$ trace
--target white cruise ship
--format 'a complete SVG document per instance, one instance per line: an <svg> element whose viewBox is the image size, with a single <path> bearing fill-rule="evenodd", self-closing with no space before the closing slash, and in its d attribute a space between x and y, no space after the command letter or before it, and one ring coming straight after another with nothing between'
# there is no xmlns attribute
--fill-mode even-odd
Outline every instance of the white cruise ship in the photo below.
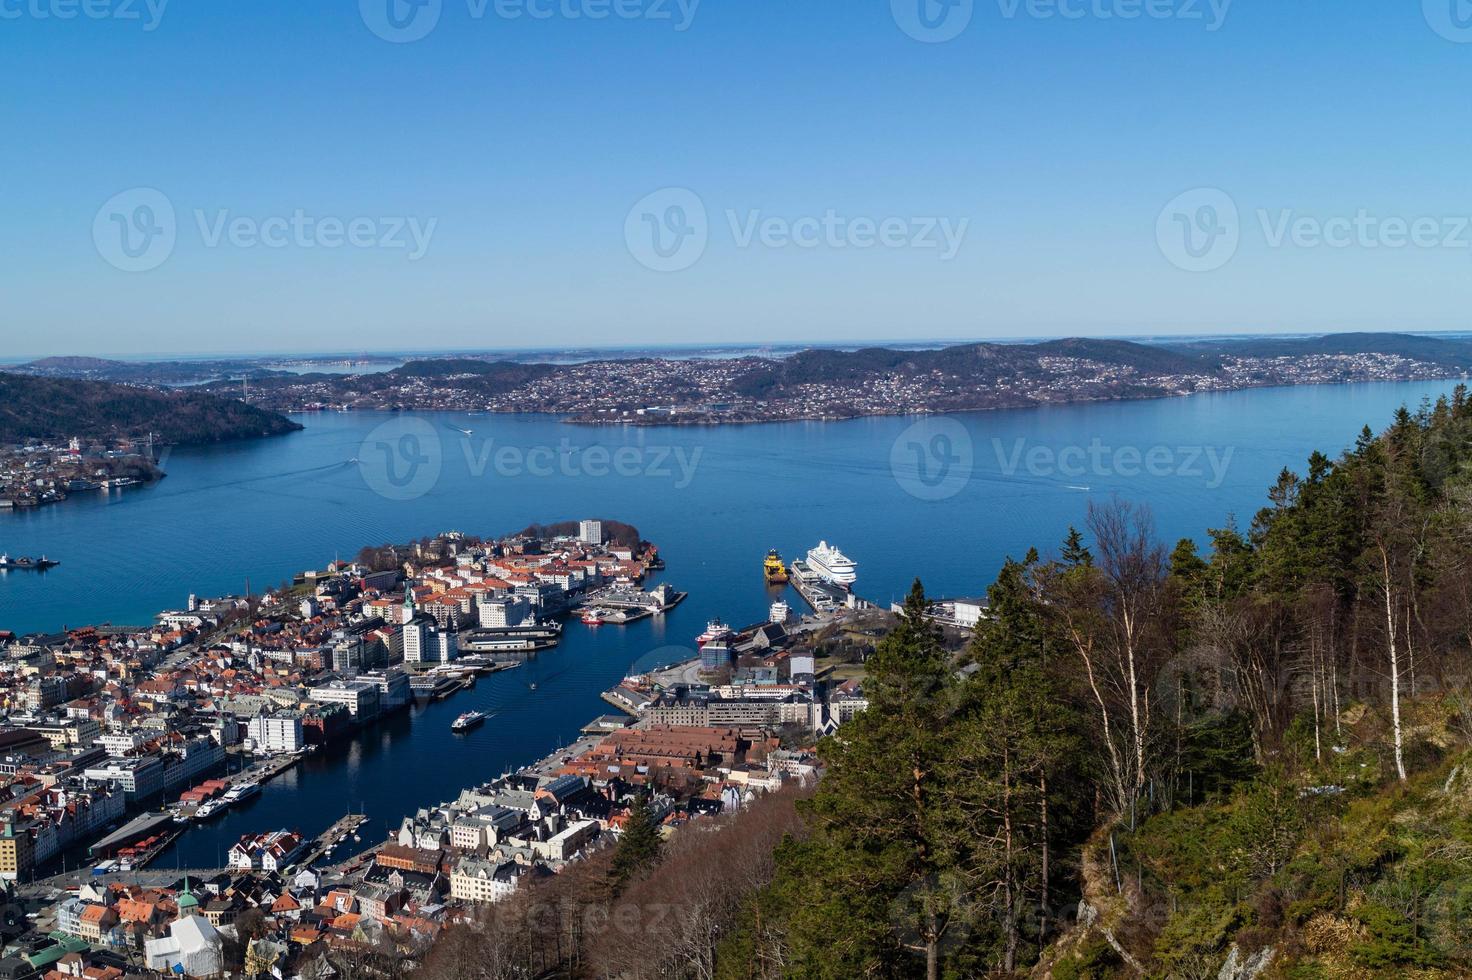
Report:
<svg viewBox="0 0 1472 980"><path fill-rule="evenodd" d="M850 587L856 580L856 564L836 548L824 541L807 553L807 565L821 577L836 585Z"/></svg>

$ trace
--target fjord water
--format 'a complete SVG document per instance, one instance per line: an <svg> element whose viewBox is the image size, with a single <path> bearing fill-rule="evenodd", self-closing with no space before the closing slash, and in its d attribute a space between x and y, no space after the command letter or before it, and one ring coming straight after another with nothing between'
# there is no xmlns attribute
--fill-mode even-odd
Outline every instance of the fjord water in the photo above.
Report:
<svg viewBox="0 0 1472 980"><path fill-rule="evenodd" d="M482 679L474 690L391 719L310 758L247 805L187 834L160 863L215 867L238 835L285 826L316 834L349 809L374 818L359 848L377 839L403 815L568 743L593 716L612 711L598 696L633 667L681 659L712 615L740 625L762 619L773 595L760 580L760 558L774 546L790 559L827 538L859 563L858 593L878 603L901 598L917 574L935 596L983 593L1004 556L1055 548L1068 524L1082 524L1088 502L1116 496L1150 504L1162 539L1197 536L1235 516L1243 526L1265 501L1265 487L1284 466L1299 470L1314 448L1337 456L1366 424L1382 428L1396 407L1451 392L1449 381L1274 388L1169 399L1086 404L952 416L970 439L970 477L959 483L965 439L951 426L905 418L711 427L578 427L543 416L356 413L303 415L304 431L278 438L172 451L164 463L168 478L153 486L76 497L60 505L0 517L0 552L47 555L64 563L48 573L0 572L0 628L25 633L93 623L142 624L188 597L263 590L338 556L349 559L365 544L408 541L448 530L499 535L536 523L595 516L631 522L660 546L669 566L663 578L690 592L689 600L667 616L626 627L567 625L563 644L524 668ZM956 466L936 488L916 480L909 451L941 453ZM494 713L489 723L466 736L448 731L455 714L473 707Z"/></svg>

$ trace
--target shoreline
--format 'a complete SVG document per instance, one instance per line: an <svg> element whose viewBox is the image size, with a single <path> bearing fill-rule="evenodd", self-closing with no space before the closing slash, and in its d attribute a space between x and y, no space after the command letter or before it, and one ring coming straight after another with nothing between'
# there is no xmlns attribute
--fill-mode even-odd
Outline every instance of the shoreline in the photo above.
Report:
<svg viewBox="0 0 1472 980"><path fill-rule="evenodd" d="M1152 401L1266 390L1364 385L1430 383L1449 381L1472 381L1472 371L1391 378L1358 378L1234 385L1188 391L1166 391L1105 396L1019 401L985 405L909 407L892 411L872 411L834 414L817 412L756 417L701 414L697 408L683 409L674 414L601 416L571 411L439 406L357 406L323 407L295 406L271 410L290 416L308 417L324 414L380 414L391 415L442 414L476 416L517 416L549 419L576 426L676 427L684 428L757 426L790 423L859 421L865 419L916 418Z"/></svg>

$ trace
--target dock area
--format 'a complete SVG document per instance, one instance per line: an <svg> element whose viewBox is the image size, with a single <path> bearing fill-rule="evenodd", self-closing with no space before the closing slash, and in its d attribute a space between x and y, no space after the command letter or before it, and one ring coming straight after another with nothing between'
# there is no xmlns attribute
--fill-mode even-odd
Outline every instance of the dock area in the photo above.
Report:
<svg viewBox="0 0 1472 980"><path fill-rule="evenodd" d="M348 839L367 822L368 818L365 814L347 814L310 842L300 858L293 862L294 866L303 867L308 866L330 853L334 848Z"/></svg>
<svg viewBox="0 0 1472 980"><path fill-rule="evenodd" d="M661 586L650 592L627 586L612 586L590 591L573 603L573 608L598 607L606 609L621 610L648 615L666 612L672 609L685 599L689 593L676 591L666 586Z"/></svg>

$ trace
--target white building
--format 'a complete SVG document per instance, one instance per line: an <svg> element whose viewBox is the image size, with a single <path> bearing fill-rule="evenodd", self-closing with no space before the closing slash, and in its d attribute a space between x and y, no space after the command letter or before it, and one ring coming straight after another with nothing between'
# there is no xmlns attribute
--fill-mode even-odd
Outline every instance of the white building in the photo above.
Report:
<svg viewBox="0 0 1472 980"><path fill-rule="evenodd" d="M505 899L515 892L519 879L524 869L512 862L500 863L468 857L459 861L452 870L450 878L451 898L472 902L491 904Z"/></svg>
<svg viewBox="0 0 1472 980"><path fill-rule="evenodd" d="M311 699L319 703L338 703L344 705L353 719L363 721L376 717L379 712L379 690L376 684L360 680L352 681L334 681L326 685L312 688L310 692Z"/></svg>
<svg viewBox="0 0 1472 980"><path fill-rule="evenodd" d="M145 957L148 968L160 974L180 974L193 977L206 977L220 974L223 963L223 940L218 931L202 916L196 914L183 917L171 924L169 936L147 941L145 945Z"/></svg>
<svg viewBox="0 0 1472 980"><path fill-rule="evenodd" d="M980 621L987 607L984 599L978 598L974 599L956 599L953 603L954 616L957 624L963 628L974 629Z"/></svg>
<svg viewBox="0 0 1472 980"><path fill-rule="evenodd" d="M601 520L581 520L580 525L579 541L587 544L598 545L603 544L603 532Z"/></svg>
<svg viewBox="0 0 1472 980"><path fill-rule="evenodd" d="M406 706L413 698L409 677L401 668L389 668L384 670L359 675L359 680L377 686L379 693L379 706L381 714Z"/></svg>
<svg viewBox="0 0 1472 980"><path fill-rule="evenodd" d="M512 596L484 599L480 602L478 612L480 627L488 629L503 628L520 625L530 616L531 606L524 598Z"/></svg>
<svg viewBox="0 0 1472 980"><path fill-rule="evenodd" d="M243 838L232 847L228 856L229 868L239 870L279 871L297 859L307 847L300 834L283 830Z"/></svg>
<svg viewBox="0 0 1472 980"><path fill-rule="evenodd" d="M302 722L299 715L291 714L262 714L251 718L247 726L247 733L256 750L266 752L295 752L301 750L305 745Z"/></svg>

